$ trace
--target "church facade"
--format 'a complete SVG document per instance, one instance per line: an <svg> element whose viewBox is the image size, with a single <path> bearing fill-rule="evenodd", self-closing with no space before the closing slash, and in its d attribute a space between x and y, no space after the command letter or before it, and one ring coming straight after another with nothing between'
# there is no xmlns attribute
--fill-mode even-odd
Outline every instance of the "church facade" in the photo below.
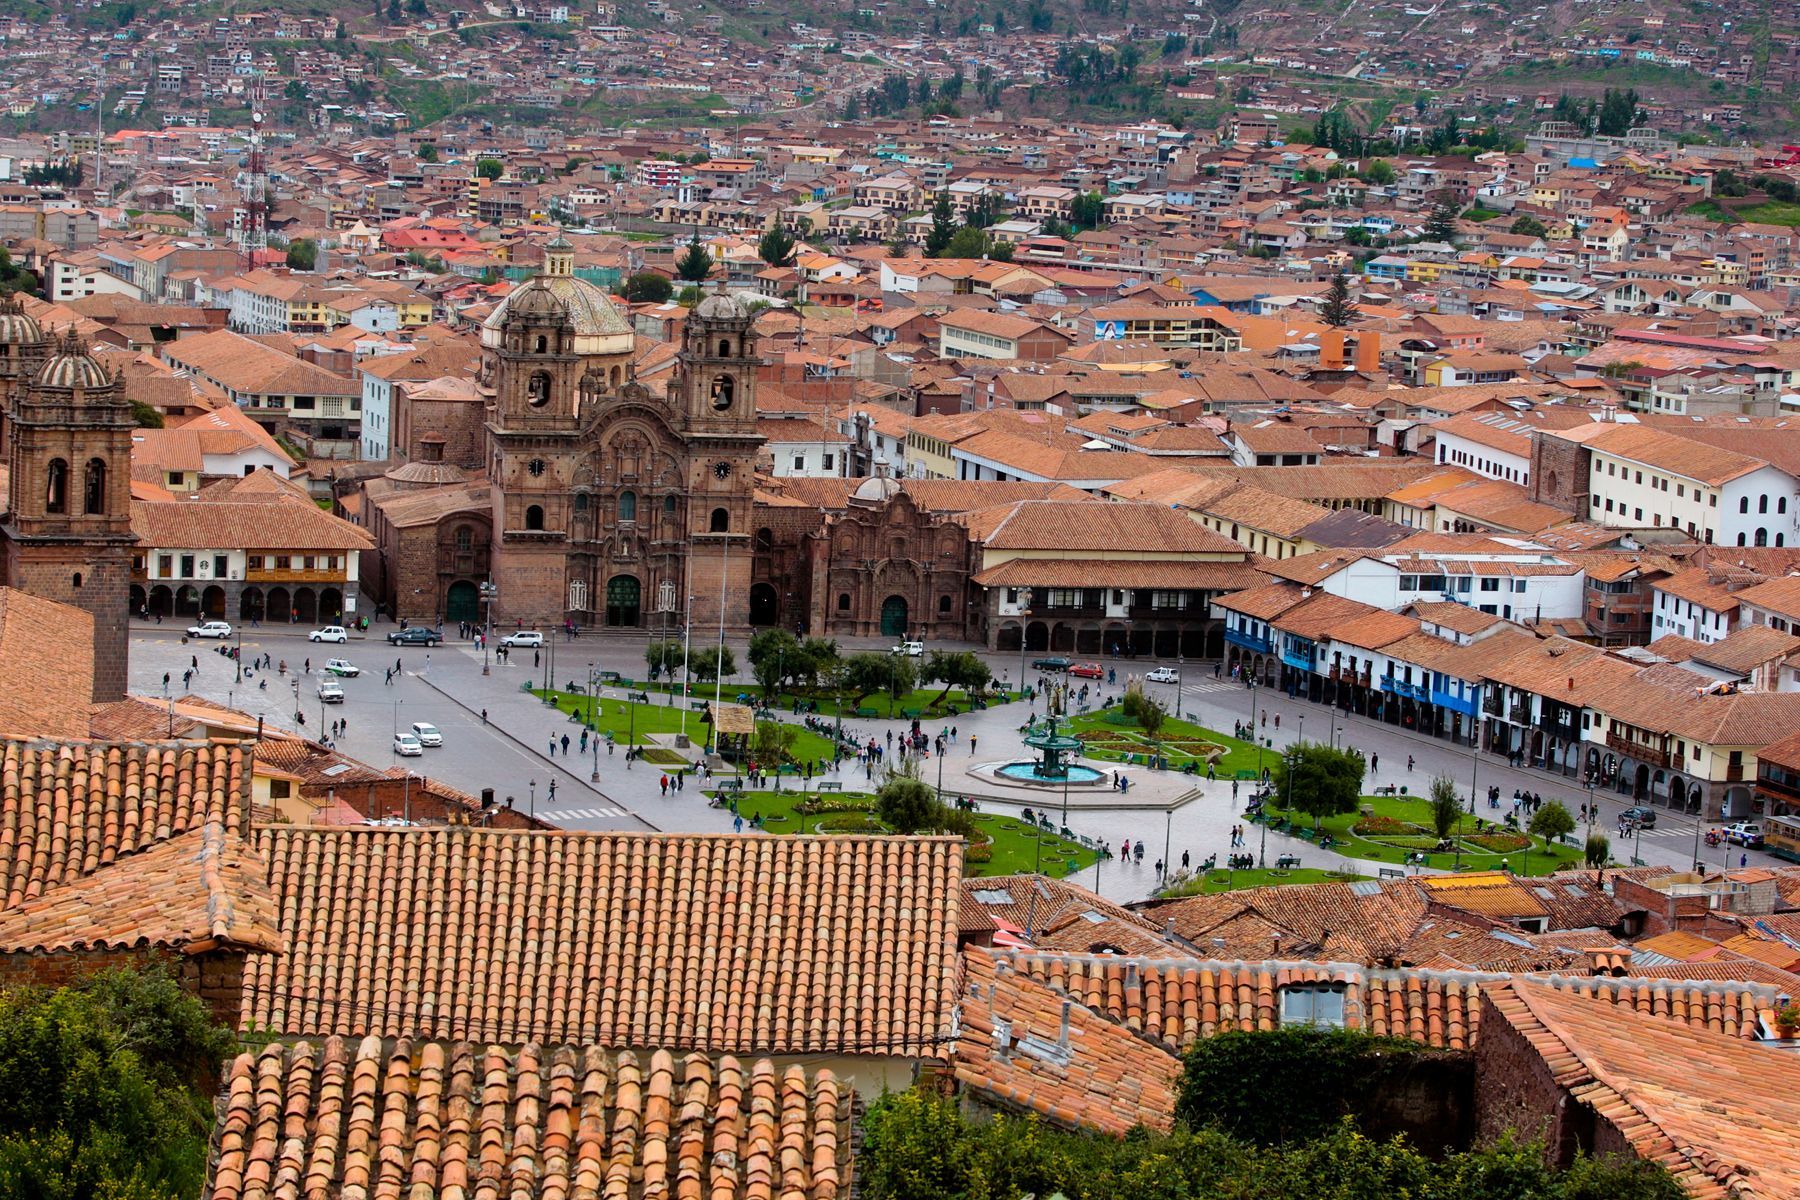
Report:
<svg viewBox="0 0 1800 1200"><path fill-rule="evenodd" d="M679 368L664 395L631 377L636 335L602 289L573 275L573 251L560 237L547 246L544 271L513 290L484 322L477 385L486 405L485 461L471 465L487 486L460 488L467 505L444 504L429 515L459 542L458 566L487 567L487 577L464 578L439 566L428 589L415 586L395 562L387 562L387 601L395 615L452 621L485 619L471 606L481 583L493 582L492 616L497 626L671 629L684 624L738 630L748 627L754 470L761 439L756 430L753 316L738 299L706 296L688 317ZM416 488L382 497L365 490L366 504L417 513L429 505Z"/></svg>

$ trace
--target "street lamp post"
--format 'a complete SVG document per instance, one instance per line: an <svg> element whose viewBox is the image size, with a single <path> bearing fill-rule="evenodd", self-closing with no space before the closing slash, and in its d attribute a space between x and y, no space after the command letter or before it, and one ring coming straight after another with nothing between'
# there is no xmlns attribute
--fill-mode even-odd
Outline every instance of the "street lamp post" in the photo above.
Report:
<svg viewBox="0 0 1800 1200"><path fill-rule="evenodd" d="M492 622L492 604L497 595L496 585L490 580L478 584L478 591L485 608L485 619L482 639L483 657L482 675L486 676L490 674L490 655L489 644L491 640Z"/></svg>
<svg viewBox="0 0 1800 1200"><path fill-rule="evenodd" d="M685 739L685 727L686 715L689 708L689 681L691 677L691 670L689 665L691 650L692 615L691 610L693 596L689 593L686 598L686 615L683 631L682 692L682 702L680 718L680 734Z"/></svg>
<svg viewBox="0 0 1800 1200"><path fill-rule="evenodd" d="M528 781L530 807L529 812L533 820L535 820L535 791L536 783L534 777Z"/></svg>
<svg viewBox="0 0 1800 1200"><path fill-rule="evenodd" d="M1026 644L1026 633L1029 611L1033 596L1032 588L1027 587L1019 590L1018 596L1020 623L1020 682L1017 689L1022 694L1025 689L1026 671L1025 666Z"/></svg>
<svg viewBox="0 0 1800 1200"><path fill-rule="evenodd" d="M1248 686L1251 698L1250 740L1256 745L1258 750L1257 765L1257 780L1260 784L1262 776L1262 744L1257 732L1257 717L1258 713L1256 697L1258 686L1258 682L1252 674L1248 681Z"/></svg>
<svg viewBox="0 0 1800 1200"><path fill-rule="evenodd" d="M296 723L302 726L304 725L304 717L300 707L299 694L299 680L298 673L291 682L294 698Z"/></svg>

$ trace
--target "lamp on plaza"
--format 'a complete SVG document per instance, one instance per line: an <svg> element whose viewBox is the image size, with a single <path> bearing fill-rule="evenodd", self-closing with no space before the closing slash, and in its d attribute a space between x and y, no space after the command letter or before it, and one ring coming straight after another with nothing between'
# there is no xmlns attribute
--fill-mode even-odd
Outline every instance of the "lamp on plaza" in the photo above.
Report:
<svg viewBox="0 0 1800 1200"><path fill-rule="evenodd" d="M534 777L528 781L530 810L529 810L530 816L535 820L535 792L536 782Z"/></svg>
<svg viewBox="0 0 1800 1200"><path fill-rule="evenodd" d="M497 586L490 580L478 584L479 596L485 607L485 619L482 639L483 657L483 665L482 672L485 677L490 673L489 649L492 627L492 605L497 596Z"/></svg>
<svg viewBox="0 0 1800 1200"><path fill-rule="evenodd" d="M1020 624L1020 682L1017 688L1021 694L1025 689L1026 671L1025 666L1026 644L1026 634L1029 612L1033 597L1033 592L1030 586L1017 590Z"/></svg>
<svg viewBox="0 0 1800 1200"><path fill-rule="evenodd" d="M1262 776L1262 744L1257 735L1257 704L1256 697L1258 686L1258 682L1253 674L1248 677L1248 685L1251 701L1250 740L1256 744L1258 750L1257 767L1257 779L1260 783Z"/></svg>
<svg viewBox="0 0 1800 1200"><path fill-rule="evenodd" d="M304 726L304 718L300 708L299 694L299 678L297 672L295 676L291 681L295 707L294 711L297 725Z"/></svg>

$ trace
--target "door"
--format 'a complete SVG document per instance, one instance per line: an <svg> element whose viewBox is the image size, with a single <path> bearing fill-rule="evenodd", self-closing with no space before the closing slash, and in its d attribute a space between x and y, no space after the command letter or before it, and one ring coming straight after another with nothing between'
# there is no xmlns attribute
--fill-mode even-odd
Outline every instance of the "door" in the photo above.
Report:
<svg viewBox="0 0 1800 1200"><path fill-rule="evenodd" d="M609 580L606 591L606 625L633 627L639 625L639 614L641 589L638 579L632 576L620 575Z"/></svg>
<svg viewBox="0 0 1800 1200"><path fill-rule="evenodd" d="M898 638L904 638L908 630L908 604L904 597L893 595L884 600L881 610L880 621L880 631L883 636Z"/></svg>
<svg viewBox="0 0 1800 1200"><path fill-rule="evenodd" d="M477 586L470 581L457 581L449 587L446 597L446 619L447 623L479 622L479 596Z"/></svg>

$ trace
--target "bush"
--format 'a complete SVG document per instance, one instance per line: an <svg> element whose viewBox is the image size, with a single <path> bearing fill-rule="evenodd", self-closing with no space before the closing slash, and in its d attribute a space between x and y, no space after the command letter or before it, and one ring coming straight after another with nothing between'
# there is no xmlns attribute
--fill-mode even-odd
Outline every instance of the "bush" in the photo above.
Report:
<svg viewBox="0 0 1800 1200"><path fill-rule="evenodd" d="M1379 815L1370 815L1363 817L1353 825L1352 832L1360 836L1371 837L1399 836L1416 834L1418 830L1413 824L1390 817Z"/></svg>
<svg viewBox="0 0 1800 1200"><path fill-rule="evenodd" d="M843 812L821 817L813 827L819 832L873 834L885 834L891 832L886 826L867 813Z"/></svg>
<svg viewBox="0 0 1800 1200"><path fill-rule="evenodd" d="M1529 839L1523 835L1503 832L1491 832L1469 836L1463 839L1483 850L1493 853L1515 853L1525 849L1530 845Z"/></svg>
<svg viewBox="0 0 1800 1200"><path fill-rule="evenodd" d="M874 804L870 799L856 799L840 797L826 797L822 795L816 798L801 801L794 805L794 812L803 815L814 815L832 813L869 812Z"/></svg>

